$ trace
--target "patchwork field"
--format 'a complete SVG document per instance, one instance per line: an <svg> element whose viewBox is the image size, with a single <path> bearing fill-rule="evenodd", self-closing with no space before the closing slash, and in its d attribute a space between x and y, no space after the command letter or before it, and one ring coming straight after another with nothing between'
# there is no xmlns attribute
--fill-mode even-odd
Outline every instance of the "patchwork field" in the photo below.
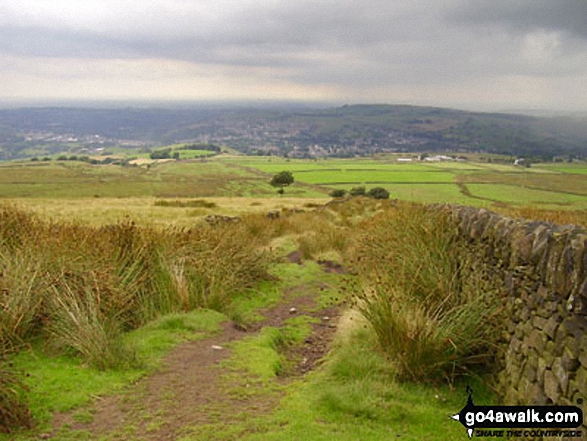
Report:
<svg viewBox="0 0 587 441"><path fill-rule="evenodd" d="M466 162L398 163L391 160L332 159L315 161L305 160L290 160L279 158L248 158L243 162L238 162L239 167L259 170L269 175L284 170L293 171L296 181L332 188L348 189L361 185L368 189L380 186L389 191L392 198L428 203L456 203L483 207L502 206L523 207L532 206L556 210L587 210L587 164L538 164L529 168L505 164Z"/></svg>
<svg viewBox="0 0 587 441"><path fill-rule="evenodd" d="M96 165L75 161L13 162L0 164L0 198L11 200L17 199L29 206L59 206L58 202L49 203L43 199L68 200L86 199L85 206L99 206L102 214L118 214L143 207L140 211L156 221L164 210L152 208L155 198L248 198L237 202L233 200L226 204L216 201L222 212L227 214L248 211L256 211L259 206L270 209L303 205L315 198L326 200L333 189L349 190L355 186L382 187L389 191L391 198L426 203L455 203L492 208L511 207L515 208L534 207L550 210L587 210L587 164L538 164L528 168L504 164L474 162L400 163L389 157L378 159L348 159L302 160L271 157L248 157L229 155L220 155L211 158L174 161L164 160L138 166ZM269 181L273 175L283 170L292 171L295 181L293 185L285 189L285 197L279 197ZM173 218L176 214L187 219L207 214L201 210L176 210L167 215ZM132 202L120 202L115 199L133 198ZM285 202L285 198L305 199ZM270 203L262 203L257 200L270 199Z"/></svg>

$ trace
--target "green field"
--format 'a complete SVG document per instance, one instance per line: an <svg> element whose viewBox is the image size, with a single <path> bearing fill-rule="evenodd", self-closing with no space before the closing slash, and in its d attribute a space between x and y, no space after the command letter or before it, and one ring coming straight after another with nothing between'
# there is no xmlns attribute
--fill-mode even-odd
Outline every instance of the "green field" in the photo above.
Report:
<svg viewBox="0 0 587 441"><path fill-rule="evenodd" d="M584 164L538 164L537 168L555 172L559 172L569 174L587 174L587 166Z"/></svg>
<svg viewBox="0 0 587 441"><path fill-rule="evenodd" d="M274 158L246 158L240 165L270 174L283 170L293 171L296 180L325 187L349 190L353 187L363 185L368 189L379 186L389 191L392 198L428 203L456 203L483 207L500 206L524 207L531 206L551 209L584 210L587 206L587 164L573 164L565 165L541 164L528 168L505 164L470 162L436 162L399 164L389 159L376 160L370 159L289 160Z"/></svg>
<svg viewBox="0 0 587 441"><path fill-rule="evenodd" d="M268 184L268 179L255 173L220 162L161 162L139 167L123 167L115 165L94 165L73 161L66 162L28 163L8 163L0 165L0 197L9 198L49 197L66 198L93 197L179 197L238 196L273 196L276 190ZM312 188L296 185L287 192L298 197L312 197L322 194Z"/></svg>
<svg viewBox="0 0 587 441"><path fill-rule="evenodd" d="M493 201L497 201L512 204L524 205L547 206L550 208L563 208L568 207L576 209L587 209L587 197L560 192L526 188L517 186L500 184L469 184L468 187L472 194L479 197Z"/></svg>
<svg viewBox="0 0 587 441"><path fill-rule="evenodd" d="M171 160L152 161L139 166L95 165L74 161L28 162L11 162L0 164L0 198L13 199L133 198L277 198L276 188L270 186L269 181L274 174L284 170L292 171L295 179L294 185L285 189L285 196L296 198L326 198L333 189L349 189L358 186L386 188L394 199L428 203L454 203L486 207L537 207L555 210L587 210L587 164L538 164L528 168L504 164L473 162L399 163L392 157L373 158L308 160L271 157L248 157L229 155L218 155L207 159ZM196 155L199 151L184 150L181 154ZM194 217L198 211L191 210Z"/></svg>

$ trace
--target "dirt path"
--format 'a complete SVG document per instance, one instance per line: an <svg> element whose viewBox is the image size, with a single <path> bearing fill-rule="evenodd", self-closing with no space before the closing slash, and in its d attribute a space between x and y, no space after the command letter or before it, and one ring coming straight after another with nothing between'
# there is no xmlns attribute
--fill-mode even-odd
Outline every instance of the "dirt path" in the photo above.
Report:
<svg viewBox="0 0 587 441"><path fill-rule="evenodd" d="M225 322L221 332L210 338L181 344L165 358L162 367L151 375L142 379L122 394L100 398L94 405L92 421L87 423L76 422L72 414L57 414L54 419L54 430L48 439L61 439L59 428L76 431L85 431L92 439L127 440L174 440L191 433L196 439L199 426L222 423L228 425L247 417L263 415L275 409L283 394L277 389L272 393L233 393L232 387L248 388L249 384L239 384L247 375L238 375L221 365L224 360L228 360L232 352L227 345L245 337L257 335L264 326L280 327L288 319L302 314L316 319L310 336L300 345L287 349L283 355L293 361L283 376L278 379L279 384L301 376L314 369L326 353L335 331L338 314L338 307L317 308L318 290L322 288L319 284L305 284L287 288L280 303L274 307L260 312L266 319L247 330L230 322Z"/></svg>

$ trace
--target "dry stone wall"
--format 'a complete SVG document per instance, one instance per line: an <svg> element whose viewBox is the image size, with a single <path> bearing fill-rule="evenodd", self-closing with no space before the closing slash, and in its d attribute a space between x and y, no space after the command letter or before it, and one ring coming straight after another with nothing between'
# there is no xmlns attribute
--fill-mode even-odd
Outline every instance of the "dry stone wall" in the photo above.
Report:
<svg viewBox="0 0 587 441"><path fill-rule="evenodd" d="M541 405L545 404L576 405L584 400L587 405L587 231L573 226L561 226L540 222L528 222L513 220L485 210L456 206L443 206L438 208L447 214L454 228L456 246L467 265L463 270L487 278L488 287L503 298L505 320L502 347L498 359L499 367L498 384L505 404Z"/></svg>

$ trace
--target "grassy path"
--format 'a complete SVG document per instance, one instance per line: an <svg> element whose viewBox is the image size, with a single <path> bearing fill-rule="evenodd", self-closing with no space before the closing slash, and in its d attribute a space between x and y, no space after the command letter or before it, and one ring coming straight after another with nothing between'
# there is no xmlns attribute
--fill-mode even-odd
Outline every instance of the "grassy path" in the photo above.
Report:
<svg viewBox="0 0 587 441"><path fill-rule="evenodd" d="M55 414L50 439L158 440L189 439L212 439L222 434L215 431L238 430L244 421L260 417L273 411L283 397L286 386L315 368L326 353L335 331L338 306L327 306L320 300L321 292L331 288L327 283L315 280L295 285L283 284L277 305L257 311L262 320L247 327L228 320L223 323L220 331L210 338L183 343L166 356L161 368L151 375L142 379L122 393L99 399L85 411L86 418L80 418L80 411ZM305 271L300 265L289 264L298 273Z"/></svg>
<svg viewBox="0 0 587 441"><path fill-rule="evenodd" d="M274 264L275 279L236 300L229 314L235 321L225 319L215 331L210 328L202 333L203 338L185 340L166 355L158 368L118 391L96 396L91 402L53 413L53 421L33 435L16 439L88 440L174 440L185 441L208 440L381 440L385 439L432 440L460 439L465 436L461 426L448 418L464 404L464 386L401 384L396 381L391 363L380 355L369 332L357 316L342 307L337 299L343 279L340 266L332 262L299 261L299 251L292 261ZM184 326L177 317L163 318L151 332L164 332Z"/></svg>
<svg viewBox="0 0 587 441"><path fill-rule="evenodd" d="M461 439L464 435L462 427L449 418L466 402L466 384L447 384L446 379L436 378L421 384L399 381L393 357L385 358L372 330L359 313L343 306L355 283L363 281L338 265L341 235L347 231L328 223L328 228L313 215L301 212L297 220L309 228L302 233L281 232L267 243L269 273L252 288L241 288L234 293L224 314L208 309L163 315L139 328L125 333L121 338L136 354L138 363L102 370L69 353L55 353L39 339L14 356L15 367L27 373L28 395L35 428L0 436L0 440L177 440L182 441L205 440L375 440L400 438L404 440L432 440ZM352 219L359 210L363 217L383 207L369 201L358 200L328 215ZM483 389L478 381L472 383L477 404L491 404L493 400L483 403Z"/></svg>

